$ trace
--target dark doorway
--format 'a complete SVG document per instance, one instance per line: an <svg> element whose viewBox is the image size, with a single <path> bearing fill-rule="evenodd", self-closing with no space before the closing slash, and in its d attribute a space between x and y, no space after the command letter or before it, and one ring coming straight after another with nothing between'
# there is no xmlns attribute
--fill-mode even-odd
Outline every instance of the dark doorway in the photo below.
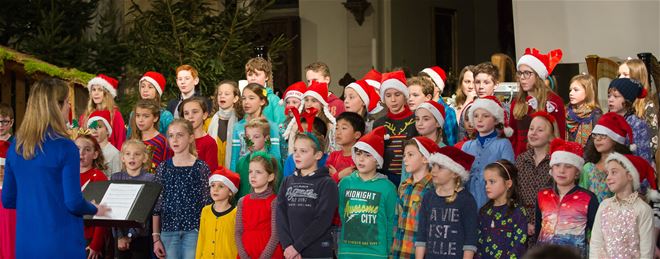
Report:
<svg viewBox="0 0 660 259"><path fill-rule="evenodd" d="M457 73L458 65L457 23L456 14L456 10L443 8L434 8L434 27L433 29L435 45L435 60L437 65L444 69L450 79L450 75ZM445 83L445 93L453 92L454 87L452 84L452 80L448 80Z"/></svg>

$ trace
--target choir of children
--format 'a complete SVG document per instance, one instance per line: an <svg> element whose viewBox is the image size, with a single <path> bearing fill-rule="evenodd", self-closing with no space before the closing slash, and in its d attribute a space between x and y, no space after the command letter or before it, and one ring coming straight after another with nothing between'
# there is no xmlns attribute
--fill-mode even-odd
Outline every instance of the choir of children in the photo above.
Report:
<svg viewBox="0 0 660 259"><path fill-rule="evenodd" d="M162 74L151 71L144 74L139 85L141 97L131 110L128 141L123 119L114 103L118 81L102 74L89 81L90 100L80 125L91 130L75 139L80 151L81 186L93 181L126 180L156 182L164 186L150 223L144 228L85 228L89 257L112 254L120 258L148 258L152 253L159 258L446 258L520 258L533 246L558 245L592 258L651 258L655 252L655 219L649 202L659 201L653 158L655 151L655 122L638 109L653 107L646 70L640 72L636 61L627 61L620 70L624 78L613 80L609 87L608 112L604 114L595 102L595 79L585 73L571 78L569 100L567 104L544 82L562 56L559 49L546 54L529 48L516 66L519 91L510 103L503 103L494 93L499 71L491 62L463 68L454 98L446 100L440 97L448 82L444 70L435 65L408 79L401 69L382 74L374 70L346 87L342 100L329 90L330 68L320 61L305 67L306 81L289 86L280 100L272 85L272 64L264 58L251 59L244 67L249 84L241 89L235 81L219 81L212 96L213 106L195 90L201 76L193 66L185 65L176 68L180 96L163 109L160 101L166 82ZM0 140L5 141L12 118L0 113ZM114 249L105 246L106 240L114 241Z"/></svg>

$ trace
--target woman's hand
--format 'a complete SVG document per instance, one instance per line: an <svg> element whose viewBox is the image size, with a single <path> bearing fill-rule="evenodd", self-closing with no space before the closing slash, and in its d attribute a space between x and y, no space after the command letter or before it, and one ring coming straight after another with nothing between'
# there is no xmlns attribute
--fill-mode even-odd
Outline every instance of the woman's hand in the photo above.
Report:
<svg viewBox="0 0 660 259"><path fill-rule="evenodd" d="M97 204L93 199L91 202L97 209L97 213L94 215L99 216L107 216L108 214L111 210L112 209L103 204Z"/></svg>

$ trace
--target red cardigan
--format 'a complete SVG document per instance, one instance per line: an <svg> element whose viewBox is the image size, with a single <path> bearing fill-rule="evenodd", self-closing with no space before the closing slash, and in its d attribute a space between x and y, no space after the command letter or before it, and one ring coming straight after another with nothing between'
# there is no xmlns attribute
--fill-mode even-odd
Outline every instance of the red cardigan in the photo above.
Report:
<svg viewBox="0 0 660 259"><path fill-rule="evenodd" d="M195 139L195 142L198 155L198 158L206 163L211 172L215 171L218 167L218 147L216 142L210 135L206 135Z"/></svg>
<svg viewBox="0 0 660 259"><path fill-rule="evenodd" d="M513 113L516 104L515 101L511 103L509 121L509 125L514 131L513 135L509 138L513 147L515 156L517 156L527 150L527 136L531 120L530 115L538 110L528 105L528 113L520 120L515 119ZM546 112L553 116L557 122L561 138L565 140L566 128L566 123L564 103L562 99L558 95L553 92L549 92L548 94L546 106Z"/></svg>
<svg viewBox="0 0 660 259"><path fill-rule="evenodd" d="M92 239L88 246L93 250L98 252L102 252L104 247L105 241L107 234L107 228L101 227L92 227L84 226L84 235L85 239ZM89 170L80 174L81 187L88 182L107 181L108 179L103 172L97 169L93 168Z"/></svg>

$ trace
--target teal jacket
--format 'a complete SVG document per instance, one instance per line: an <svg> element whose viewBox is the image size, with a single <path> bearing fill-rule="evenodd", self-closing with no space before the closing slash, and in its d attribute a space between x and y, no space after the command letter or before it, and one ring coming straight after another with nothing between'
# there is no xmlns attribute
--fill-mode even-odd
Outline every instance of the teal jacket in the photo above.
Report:
<svg viewBox="0 0 660 259"><path fill-rule="evenodd" d="M274 93L272 88L267 87L267 95L268 105L264 108L263 112L265 117L276 125L282 125L286 126L284 123L286 119L286 115L284 112L285 106L279 102L281 99L276 95Z"/></svg>

